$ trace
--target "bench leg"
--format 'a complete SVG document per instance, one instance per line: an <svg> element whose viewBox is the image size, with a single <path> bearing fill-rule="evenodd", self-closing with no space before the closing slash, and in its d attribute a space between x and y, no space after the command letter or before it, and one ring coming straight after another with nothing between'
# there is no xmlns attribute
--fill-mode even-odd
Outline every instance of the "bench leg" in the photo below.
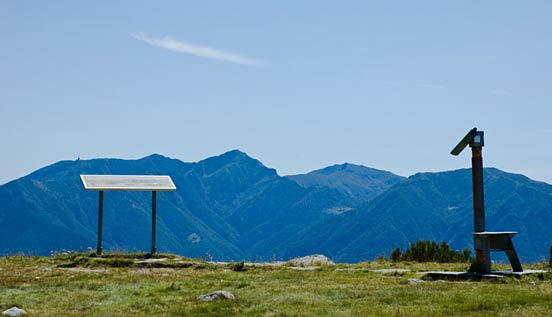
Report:
<svg viewBox="0 0 552 317"><path fill-rule="evenodd" d="M484 250L486 251L483 251L485 255L485 273L491 273L491 260L490 251L488 250Z"/></svg>
<svg viewBox="0 0 552 317"><path fill-rule="evenodd" d="M507 255L513 269L513 272L523 272L523 269L520 262L516 252L514 249L510 249L512 250L505 250L505 252Z"/></svg>
<svg viewBox="0 0 552 317"><path fill-rule="evenodd" d="M507 245L504 251L507 255L510 263L513 269L513 272L523 272L523 269L520 262L514 247L513 244L511 237L507 240Z"/></svg>
<svg viewBox="0 0 552 317"><path fill-rule="evenodd" d="M479 250L480 254L482 257L481 261L484 265L484 272L488 274L492 273L491 272L491 261L490 250L491 242L489 237L484 238L484 248L483 250Z"/></svg>

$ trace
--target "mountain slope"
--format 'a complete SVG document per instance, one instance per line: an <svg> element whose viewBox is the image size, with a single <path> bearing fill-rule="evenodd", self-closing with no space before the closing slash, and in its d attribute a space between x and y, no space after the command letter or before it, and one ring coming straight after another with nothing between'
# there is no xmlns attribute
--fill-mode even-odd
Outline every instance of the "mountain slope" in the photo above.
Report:
<svg viewBox="0 0 552 317"><path fill-rule="evenodd" d="M157 155L153 155L137 160L101 159L58 162L0 187L0 196L6 203L0 206L0 226L6 228L0 232L0 254L24 252L47 254L52 250L67 249L82 250L96 245L98 193L84 191L79 174L161 174L171 176L177 188L176 192L158 193L158 209L157 232L158 250L180 253L194 257L209 256L221 260L234 260L246 258L266 259L277 243L308 223L314 223L326 215L322 211L334 204L334 200L310 200L312 190L306 189L292 181L278 176L275 170L266 167L256 160L237 150L232 151L194 163L187 163ZM104 202L104 250L148 250L150 241L151 197L150 193L124 192L106 192ZM260 231L267 238L258 239Z"/></svg>
<svg viewBox="0 0 552 317"><path fill-rule="evenodd" d="M0 205L0 221L2 240L0 247L0 253L12 253L21 251L42 254L48 254L50 250L69 249L81 249L95 246L97 222L97 192L85 192L79 178L79 174L169 174L179 189L176 193L158 193L158 214L157 231L160 251L185 252L194 256L201 256L207 253L223 258L238 258L244 256L238 248L224 237L232 237L232 228L226 225L222 218L217 218L217 204L211 204L211 199L204 194L201 178L193 173L193 168L199 164L185 163L157 155L153 155L142 159L133 161L110 159L101 159L85 161L67 161L58 163L0 187L0 197L9 199L8 203ZM106 192L104 202L104 245L105 249L138 250L149 250L151 214L151 194L131 192ZM194 234L200 237L202 243L195 243L198 239L191 241L189 236ZM202 186L194 187L194 183ZM191 191L186 188L198 189Z"/></svg>
<svg viewBox="0 0 552 317"><path fill-rule="evenodd" d="M390 241L396 246L406 247L409 243L420 239L445 240L454 248L459 249L472 246L473 216L471 185L471 170L465 169L449 172L417 174L398 184L366 205L343 217L340 225L322 247L340 245L340 248L334 248L336 260L345 261L356 261L360 258L372 258L378 255L389 255ZM535 261L546 255L552 239L552 233L548 225L552 219L552 185L533 181L523 176L503 172L498 169L484 169L486 212L486 229L490 231L519 231L519 235L514 238L514 244L522 260L527 261ZM346 245L338 243L342 241L349 241Z"/></svg>
<svg viewBox="0 0 552 317"><path fill-rule="evenodd" d="M356 200L364 201L372 199L385 191L405 178L389 172L348 163L330 166L301 175L291 175L286 177L307 188L327 188L334 189L343 194Z"/></svg>
<svg viewBox="0 0 552 317"><path fill-rule="evenodd" d="M389 173L351 164L335 165L303 175L280 177L276 172L242 152L235 150L194 163L188 163L158 155L153 155L137 160L101 159L58 162L0 187L0 254L28 253L45 254L61 249L82 250L96 245L98 193L84 191L79 174L154 174L171 175L178 191L158 193L157 243L159 251L175 252L192 257L212 257L217 260L258 260L285 259L306 254L323 253L338 261L357 262L388 254L396 246L405 246L419 239L445 240L455 249L471 247L473 219L470 169L436 173L421 173L405 178ZM535 261L547 256L552 237L552 185L531 180L523 176L490 168L484 170L487 230L520 232L513 240L522 261ZM151 194L142 192L106 192L104 203L104 250L150 250Z"/></svg>

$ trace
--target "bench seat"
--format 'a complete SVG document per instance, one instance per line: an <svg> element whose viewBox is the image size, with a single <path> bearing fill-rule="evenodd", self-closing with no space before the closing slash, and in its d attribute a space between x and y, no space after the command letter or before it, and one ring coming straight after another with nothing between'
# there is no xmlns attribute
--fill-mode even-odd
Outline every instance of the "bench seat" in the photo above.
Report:
<svg viewBox="0 0 552 317"><path fill-rule="evenodd" d="M491 232L486 231L482 232L473 232L474 240L474 249L487 253L485 267L486 265L486 271L490 272L490 251L504 251L507 255L514 272L522 272L523 270L520 262L512 242L512 237L518 233L513 231L497 232Z"/></svg>

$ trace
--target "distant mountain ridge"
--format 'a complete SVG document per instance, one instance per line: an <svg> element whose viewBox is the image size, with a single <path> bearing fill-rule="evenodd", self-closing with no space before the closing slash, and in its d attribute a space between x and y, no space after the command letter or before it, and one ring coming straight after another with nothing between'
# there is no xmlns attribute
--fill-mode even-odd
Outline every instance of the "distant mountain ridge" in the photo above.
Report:
<svg viewBox="0 0 552 317"><path fill-rule="evenodd" d="M188 163L155 154L137 160L103 159L60 161L0 187L0 255L17 253L46 254L56 250L83 250L96 245L97 215L97 193L84 191L79 174L157 174L170 175L177 187L177 192L158 193L157 241L159 252L173 252L192 257L205 257L221 260L262 260L283 259L321 252L336 261L357 262L388 254L395 246L404 246L419 239L445 240L454 248L471 247L472 216L471 185L471 171L467 169L436 173L420 173L406 178L384 171L348 163L331 166L305 174L282 177L274 170L238 150L234 150L194 163ZM489 168L484 170L487 219L487 229L520 231L513 241L523 261L536 261L547 257L552 238L552 185L531 180L523 176ZM104 199L104 249L109 250L149 250L151 212L150 194L136 192L106 192Z"/></svg>
<svg viewBox="0 0 552 317"><path fill-rule="evenodd" d="M330 166L325 168L313 171L306 174L285 176L306 188L321 188L332 189L345 196L347 200L346 204L351 205L341 207L350 210L357 206L356 205L367 202L374 198L399 182L405 179L390 172L375 169L349 163ZM333 213L340 213L338 209Z"/></svg>

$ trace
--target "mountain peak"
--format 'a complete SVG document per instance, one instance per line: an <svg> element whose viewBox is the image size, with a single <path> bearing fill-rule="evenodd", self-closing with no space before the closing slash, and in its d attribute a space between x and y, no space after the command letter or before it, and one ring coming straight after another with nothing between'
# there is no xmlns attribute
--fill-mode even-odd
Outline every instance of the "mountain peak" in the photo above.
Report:
<svg viewBox="0 0 552 317"><path fill-rule="evenodd" d="M330 166L301 175L294 175L288 176L288 178L307 188L313 187L317 188L324 187L334 189L347 195L368 197L370 199L376 196L405 178L389 172L366 167L365 166L348 163L343 163Z"/></svg>
<svg viewBox="0 0 552 317"><path fill-rule="evenodd" d="M141 158L138 160L157 160L172 159L168 157L160 154L154 153L147 156Z"/></svg>
<svg viewBox="0 0 552 317"><path fill-rule="evenodd" d="M386 177L395 177L402 178L402 177L387 171L372 168L361 165L345 162L345 163L328 166L324 168L312 171L303 175L324 175L328 176L332 175L336 176L340 174L355 174L362 175L365 177L375 178ZM301 175L291 175L292 178L298 176L303 176Z"/></svg>
<svg viewBox="0 0 552 317"><path fill-rule="evenodd" d="M321 169L310 172L308 173L317 173L330 174L343 171L360 171L358 172L367 171L376 171L378 170L374 169L360 165L352 164L353 163L344 162L346 163L332 165Z"/></svg>
<svg viewBox="0 0 552 317"><path fill-rule="evenodd" d="M251 157L246 153L236 149L234 149L217 156L211 157L198 162L198 167L202 170L205 175L209 175L228 170L241 171L240 174L244 173L247 174L256 174L260 173L269 176L277 176L276 171L263 165L261 162Z"/></svg>
<svg viewBox="0 0 552 317"><path fill-rule="evenodd" d="M246 153L238 149L232 149L218 156L219 157L224 157L228 159L251 158Z"/></svg>
<svg viewBox="0 0 552 317"><path fill-rule="evenodd" d="M154 158L168 158L168 157L158 153L153 153L147 157Z"/></svg>
<svg viewBox="0 0 552 317"><path fill-rule="evenodd" d="M255 162L262 165L259 161L251 157L246 153L242 151L237 149L233 149L222 154L216 156L210 157L197 163L217 163L217 165L224 165L232 163L247 163L247 162L251 163Z"/></svg>

